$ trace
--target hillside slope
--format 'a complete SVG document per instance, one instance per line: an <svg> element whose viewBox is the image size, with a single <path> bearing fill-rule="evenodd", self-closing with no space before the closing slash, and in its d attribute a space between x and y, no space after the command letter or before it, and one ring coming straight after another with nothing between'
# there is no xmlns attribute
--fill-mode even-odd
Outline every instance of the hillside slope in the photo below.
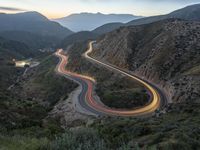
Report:
<svg viewBox="0 0 200 150"><path fill-rule="evenodd" d="M99 27L92 31L93 32L99 34L104 34L114 30L122 26L124 26L124 24L122 23L108 23L110 24L106 24Z"/></svg>
<svg viewBox="0 0 200 150"><path fill-rule="evenodd" d="M1 32L0 35L1 36L7 39L16 41L21 42L29 46L30 49L35 50L46 48L51 48L55 47L56 44L60 42L60 39L52 36L45 36L29 32L25 31L3 31L5 32Z"/></svg>
<svg viewBox="0 0 200 150"><path fill-rule="evenodd" d="M88 31L80 31L82 32L78 32L71 35L65 38L60 42L59 47L61 47L65 48L70 45L78 42L84 42L82 41L92 40L98 37L98 34Z"/></svg>
<svg viewBox="0 0 200 150"><path fill-rule="evenodd" d="M200 77L200 44L200 31L199 33L200 26L200 22L191 22L176 20L166 20L154 23L141 26L129 27L124 27L107 34L97 41L94 52L91 55L101 60L118 66L132 71L135 73L148 79L159 85L168 95L173 102L183 102L187 101L192 102L199 102L200 94L200 85L199 81Z"/></svg>
<svg viewBox="0 0 200 150"><path fill-rule="evenodd" d="M35 51L31 49L25 44L24 43L12 40L8 40L1 37L0 38L0 55L1 53L0 57L2 60L6 60L9 61L14 58L20 59L25 58L32 57L38 54L40 52L36 51Z"/></svg>

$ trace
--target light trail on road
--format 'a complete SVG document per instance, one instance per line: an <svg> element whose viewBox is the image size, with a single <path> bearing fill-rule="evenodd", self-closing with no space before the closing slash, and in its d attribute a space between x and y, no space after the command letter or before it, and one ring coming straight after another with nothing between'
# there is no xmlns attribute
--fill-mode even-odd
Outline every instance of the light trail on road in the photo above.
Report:
<svg viewBox="0 0 200 150"><path fill-rule="evenodd" d="M115 66L104 63L89 56L93 49L93 45L94 41L89 43L89 47L87 51L83 54L84 57L93 63L95 63L99 65L101 65L107 68L118 72L128 77L129 77L143 85L149 92L152 96L151 97L152 99L150 103L138 108L127 110L116 109L110 108L95 100L94 93L94 85L95 81L93 78L79 74L68 71L65 68L68 62L68 57L61 53L63 52L60 48L56 53L54 54L60 58L60 62L58 66L57 71L60 73L68 76L73 80L77 82L82 86L82 90L78 100L81 106L85 109L95 114L96 115L102 115L123 116L138 116L151 114L161 106L161 96L158 91L153 85L148 82L144 81L144 80L139 78L124 71L119 68L115 67Z"/></svg>

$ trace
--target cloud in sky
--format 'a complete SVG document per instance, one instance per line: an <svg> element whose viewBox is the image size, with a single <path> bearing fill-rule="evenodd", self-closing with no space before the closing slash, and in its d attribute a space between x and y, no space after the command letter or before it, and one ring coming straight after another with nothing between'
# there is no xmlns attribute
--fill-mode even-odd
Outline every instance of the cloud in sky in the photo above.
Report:
<svg viewBox="0 0 200 150"><path fill-rule="evenodd" d="M10 7L6 7L0 6L0 11L27 11L27 10L19 8Z"/></svg>
<svg viewBox="0 0 200 150"><path fill-rule="evenodd" d="M188 2L192 3L192 2L196 3L200 2L199 0L140 0L140 2L176 2L181 3ZM127 2L127 1L134 2L139 1L137 0L81 0L79 1L88 2L116 2L116 3L120 1Z"/></svg>

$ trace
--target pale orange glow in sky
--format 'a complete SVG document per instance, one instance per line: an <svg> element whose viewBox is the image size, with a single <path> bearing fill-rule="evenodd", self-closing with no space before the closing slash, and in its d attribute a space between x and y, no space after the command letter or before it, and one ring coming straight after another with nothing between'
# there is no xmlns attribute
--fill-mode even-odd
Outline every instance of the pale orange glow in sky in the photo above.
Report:
<svg viewBox="0 0 200 150"><path fill-rule="evenodd" d="M48 12L43 11L39 12L46 16L50 19L60 18L66 16L70 15L70 13L62 12Z"/></svg>
<svg viewBox="0 0 200 150"><path fill-rule="evenodd" d="M199 3L200 1L198 0L0 0L0 12L9 13L15 13L25 11L37 11L41 13L49 18L56 18L63 17L69 15L73 13L87 12L91 12L94 13L99 12L107 14L112 13L131 14L144 16L148 16L164 14L168 13L175 10L192 4Z"/></svg>

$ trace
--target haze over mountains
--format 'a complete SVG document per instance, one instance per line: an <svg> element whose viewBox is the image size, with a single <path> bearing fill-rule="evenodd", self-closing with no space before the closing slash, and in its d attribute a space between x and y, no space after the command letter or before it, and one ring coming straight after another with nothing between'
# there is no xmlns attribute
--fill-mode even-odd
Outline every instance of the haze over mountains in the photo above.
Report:
<svg viewBox="0 0 200 150"><path fill-rule="evenodd" d="M125 24L121 23L116 23L106 24L95 29L93 32L100 34L103 34L114 30L122 26L140 25L145 24L151 23L154 22L161 20L172 18L176 18L186 20L199 21L200 19L200 4L196 4L194 5L188 6L184 8L180 9L165 15L155 16L150 17L146 17L139 19L133 20Z"/></svg>
<svg viewBox="0 0 200 150"><path fill-rule="evenodd" d="M53 20L68 28L75 32L82 31L89 31L94 30L94 29L107 23L119 22L124 23L128 22L135 19L141 18L141 16L136 16L128 14L109 14L95 13L97 14L91 13L82 13L78 14L73 14L66 17L61 18Z"/></svg>

